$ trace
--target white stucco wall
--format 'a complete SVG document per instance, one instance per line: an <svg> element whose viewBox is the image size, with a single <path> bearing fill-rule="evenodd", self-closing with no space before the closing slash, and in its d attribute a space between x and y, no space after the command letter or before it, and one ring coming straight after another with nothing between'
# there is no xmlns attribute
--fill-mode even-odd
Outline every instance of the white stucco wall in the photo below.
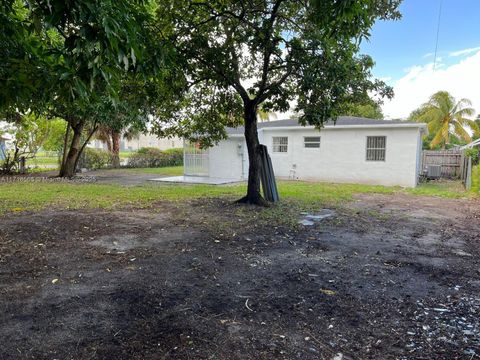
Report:
<svg viewBox="0 0 480 360"><path fill-rule="evenodd" d="M235 138L222 141L216 146L209 149L209 177L228 179L243 179L243 174L244 166L249 166L247 161L243 166L242 161L246 160L245 151L245 143L243 138ZM242 147L239 149L239 145Z"/></svg>
<svg viewBox="0 0 480 360"><path fill-rule="evenodd" d="M312 129L285 130L265 129L259 133L260 142L267 146L272 159L275 175L279 177L333 182L375 184L382 185L396 185L406 187L414 187L417 183L421 152L421 134L419 128L367 128L363 129L327 128L320 131ZM244 139L235 138L224 141L210 150L210 176L241 179L247 177L248 171L248 157L245 150L242 174L242 156L238 154L237 145L240 141L244 144ZM366 142L367 136L386 136L386 156L385 161L366 161ZM274 136L288 136L288 153L273 153L272 145ZM321 136L321 143L320 148L304 148L304 136Z"/></svg>
<svg viewBox="0 0 480 360"><path fill-rule="evenodd" d="M358 183L386 185L396 185L408 187L413 187L417 185L418 143L420 132L418 128L362 129L330 129L319 131L314 130L264 131L264 144L268 147L276 176L283 177L293 177L305 180L317 180L333 182ZM386 152L385 161L366 161L366 146L367 136L386 136ZM288 136L288 153L273 153L272 146L272 136ZM304 136L321 136L320 148L304 148Z"/></svg>

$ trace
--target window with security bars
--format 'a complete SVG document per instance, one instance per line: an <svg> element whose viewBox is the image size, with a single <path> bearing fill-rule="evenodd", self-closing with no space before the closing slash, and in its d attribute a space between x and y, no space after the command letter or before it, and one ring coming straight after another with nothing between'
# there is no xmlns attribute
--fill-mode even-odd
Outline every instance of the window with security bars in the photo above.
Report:
<svg viewBox="0 0 480 360"><path fill-rule="evenodd" d="M386 149L386 136L367 136L366 157L366 161L385 161Z"/></svg>
<svg viewBox="0 0 480 360"><path fill-rule="evenodd" d="M320 137L304 137L304 147L307 148L320 148Z"/></svg>
<svg viewBox="0 0 480 360"><path fill-rule="evenodd" d="M288 137L273 137L273 152L276 153L286 153L288 150Z"/></svg>

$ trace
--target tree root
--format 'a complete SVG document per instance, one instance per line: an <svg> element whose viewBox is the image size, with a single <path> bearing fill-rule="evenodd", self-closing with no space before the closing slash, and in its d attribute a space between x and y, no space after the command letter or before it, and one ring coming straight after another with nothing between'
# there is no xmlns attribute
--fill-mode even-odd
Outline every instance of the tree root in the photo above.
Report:
<svg viewBox="0 0 480 360"><path fill-rule="evenodd" d="M269 207L272 205L267 201L260 195L250 197L247 195L236 201L234 202L238 204L242 204L255 205L265 207Z"/></svg>

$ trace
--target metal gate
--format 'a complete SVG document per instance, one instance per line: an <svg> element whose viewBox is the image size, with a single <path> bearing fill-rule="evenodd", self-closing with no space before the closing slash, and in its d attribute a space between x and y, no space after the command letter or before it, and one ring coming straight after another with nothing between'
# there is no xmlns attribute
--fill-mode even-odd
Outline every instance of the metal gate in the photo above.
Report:
<svg viewBox="0 0 480 360"><path fill-rule="evenodd" d="M209 176L209 156L208 149L201 149L199 143L189 142L184 142L184 175L193 176Z"/></svg>

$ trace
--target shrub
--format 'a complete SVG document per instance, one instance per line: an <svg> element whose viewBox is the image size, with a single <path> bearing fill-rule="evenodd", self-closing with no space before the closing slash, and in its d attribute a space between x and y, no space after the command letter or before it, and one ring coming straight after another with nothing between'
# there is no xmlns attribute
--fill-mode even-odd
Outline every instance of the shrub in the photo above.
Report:
<svg viewBox="0 0 480 360"><path fill-rule="evenodd" d="M153 167L157 167L178 166L183 164L183 149L169 149L164 151L154 148L146 147L148 148L142 148L137 151L130 156L128 160L128 167L143 168Z"/></svg>
<svg viewBox="0 0 480 360"><path fill-rule="evenodd" d="M465 149L465 156L473 158L472 159L472 164L478 164L479 160L479 152L478 148L474 147L476 148L471 148Z"/></svg>
<svg viewBox="0 0 480 360"><path fill-rule="evenodd" d="M78 167L81 168L86 168L91 170L105 168L111 166L111 156L109 152L105 150L101 149L97 149L91 148L86 147L83 152L79 160Z"/></svg>

